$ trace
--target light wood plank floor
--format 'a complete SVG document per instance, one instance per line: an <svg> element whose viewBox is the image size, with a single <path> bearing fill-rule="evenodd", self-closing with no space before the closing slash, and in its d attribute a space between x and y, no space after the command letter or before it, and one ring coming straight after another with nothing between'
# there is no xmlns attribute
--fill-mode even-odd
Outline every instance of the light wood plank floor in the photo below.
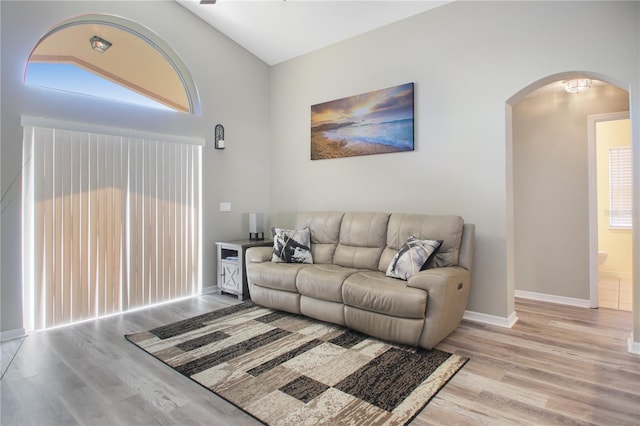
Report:
<svg viewBox="0 0 640 426"><path fill-rule="evenodd" d="M626 347L631 328L631 313L606 309L592 310L516 299L516 311L520 319L512 330L464 321L459 329L441 343L437 348L471 357L466 365L413 421L412 425L515 424L550 425L573 424L640 425L640 357L627 352ZM225 296L207 295L162 306L33 334L26 338L1 380L0 421L1 425L255 425L259 422L200 386L165 366L124 339L123 334L144 330L237 303L235 299Z"/></svg>

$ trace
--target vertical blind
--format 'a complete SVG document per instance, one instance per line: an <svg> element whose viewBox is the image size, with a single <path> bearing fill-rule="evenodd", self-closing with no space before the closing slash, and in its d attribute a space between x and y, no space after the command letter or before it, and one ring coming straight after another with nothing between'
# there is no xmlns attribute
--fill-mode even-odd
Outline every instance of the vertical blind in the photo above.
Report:
<svg viewBox="0 0 640 426"><path fill-rule="evenodd" d="M631 147L614 147L609 149L610 207L610 227L615 228L632 228L632 170Z"/></svg>
<svg viewBox="0 0 640 426"><path fill-rule="evenodd" d="M23 260L25 329L36 330L124 311L198 293L201 288L200 196L201 190L201 146L146 139L49 128L25 125L23 145L26 168L24 175L24 249Z"/></svg>

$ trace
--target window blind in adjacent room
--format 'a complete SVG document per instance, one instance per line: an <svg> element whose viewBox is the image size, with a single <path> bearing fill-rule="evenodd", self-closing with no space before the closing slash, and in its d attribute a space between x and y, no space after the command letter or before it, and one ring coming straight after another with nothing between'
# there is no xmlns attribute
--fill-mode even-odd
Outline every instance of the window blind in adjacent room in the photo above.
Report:
<svg viewBox="0 0 640 426"><path fill-rule="evenodd" d="M631 229L632 225L632 168L631 149L628 145L624 147L612 147L609 151L610 213L610 228L627 228Z"/></svg>
<svg viewBox="0 0 640 426"><path fill-rule="evenodd" d="M23 149L26 166L23 176L24 202L23 257L25 329L36 330L124 311L199 293L201 286L201 220L200 216L201 182L201 146L140 138L24 125Z"/></svg>

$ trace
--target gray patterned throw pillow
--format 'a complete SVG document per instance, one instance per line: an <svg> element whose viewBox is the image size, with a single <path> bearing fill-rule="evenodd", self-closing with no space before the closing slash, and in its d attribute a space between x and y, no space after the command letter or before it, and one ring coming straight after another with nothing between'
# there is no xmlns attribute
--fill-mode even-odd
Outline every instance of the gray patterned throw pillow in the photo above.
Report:
<svg viewBox="0 0 640 426"><path fill-rule="evenodd" d="M408 280L410 276L424 268L435 254L441 245L443 241L439 240L420 240L411 235L394 257L388 267L386 273L387 276L404 280Z"/></svg>
<svg viewBox="0 0 640 426"><path fill-rule="evenodd" d="M276 228L272 228L274 243L274 249L272 258L272 262L289 263L314 263L310 249L310 230L307 228L300 230L295 230Z"/></svg>

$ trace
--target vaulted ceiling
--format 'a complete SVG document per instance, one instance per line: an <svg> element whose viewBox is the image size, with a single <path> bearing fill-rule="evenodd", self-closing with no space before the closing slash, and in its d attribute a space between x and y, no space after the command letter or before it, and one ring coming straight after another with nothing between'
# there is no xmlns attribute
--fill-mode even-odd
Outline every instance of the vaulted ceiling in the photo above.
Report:
<svg viewBox="0 0 640 426"><path fill-rule="evenodd" d="M397 0L354 1L346 0L256 0L252 1L232 0L218 0L213 4L200 4L200 0L175 0L181 5L270 65L274 65L279 63L375 29L451 2L452 1L420 0L407 1Z"/></svg>

